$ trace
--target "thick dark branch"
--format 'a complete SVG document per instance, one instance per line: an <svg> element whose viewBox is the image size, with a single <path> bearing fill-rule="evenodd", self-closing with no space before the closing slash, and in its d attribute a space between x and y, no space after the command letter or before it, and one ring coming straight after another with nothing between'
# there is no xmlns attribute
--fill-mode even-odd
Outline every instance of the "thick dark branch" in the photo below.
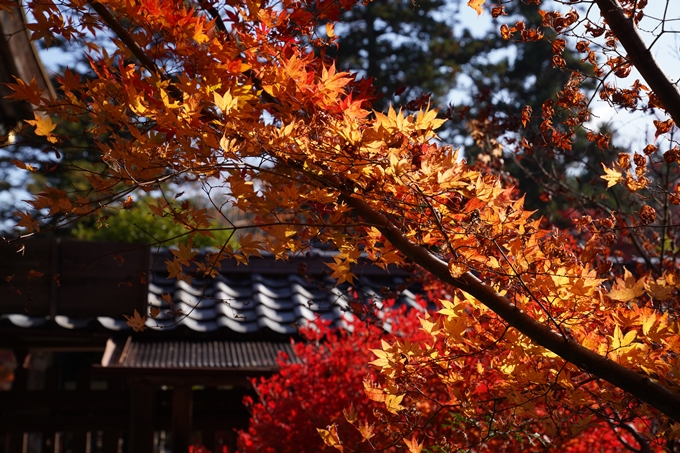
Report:
<svg viewBox="0 0 680 453"><path fill-rule="evenodd" d="M116 35L139 62L151 73L156 74L164 80L169 80L167 76L161 71L153 60L138 44L132 35L125 29L111 12L104 5L93 0L87 0L91 7L95 10L102 20ZM176 99L182 99L182 94L176 86L171 83L168 87L169 93ZM204 110L202 113L206 113Z"/></svg>
<svg viewBox="0 0 680 453"><path fill-rule="evenodd" d="M641 74L647 84L656 95L663 106L677 125L680 125L680 92L663 71L640 35L634 23L632 18L627 17L618 0L595 0L604 18L611 30L627 52L628 58Z"/></svg>
<svg viewBox="0 0 680 453"><path fill-rule="evenodd" d="M97 13L106 25L111 29L127 48L142 64L146 69L155 74L161 74L155 63L137 43L134 39L105 6L95 1L87 1L90 5Z"/></svg>
<svg viewBox="0 0 680 453"><path fill-rule="evenodd" d="M657 409L676 421L680 421L680 396L654 381L588 349L539 322L525 313L509 300L470 273L466 273L460 278L453 278L449 272L447 264L422 247L412 242L384 215L365 202L351 195L342 195L341 200L351 207L365 220L378 228L390 243L410 259L444 282L459 288L471 295L497 314L506 322L536 343L587 372L620 388Z"/></svg>

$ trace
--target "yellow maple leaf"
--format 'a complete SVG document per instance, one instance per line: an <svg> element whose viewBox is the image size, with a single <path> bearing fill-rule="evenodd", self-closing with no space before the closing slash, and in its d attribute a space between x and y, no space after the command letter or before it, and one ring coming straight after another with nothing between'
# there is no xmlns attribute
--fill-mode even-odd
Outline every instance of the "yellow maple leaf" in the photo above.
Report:
<svg viewBox="0 0 680 453"><path fill-rule="evenodd" d="M377 402L381 402L385 401L385 394L383 390L379 388L373 386L371 382L367 380L364 380L363 383L365 393L367 397L373 401Z"/></svg>
<svg viewBox="0 0 680 453"><path fill-rule="evenodd" d="M321 429L317 428L317 430L326 445L333 447L341 451L344 451L337 433L337 426L334 424L327 427L329 429Z"/></svg>
<svg viewBox="0 0 680 453"><path fill-rule="evenodd" d="M234 97L229 90L223 96L216 92L213 93L215 106L216 105L225 115L229 114L232 109L238 106L238 96Z"/></svg>
<svg viewBox="0 0 680 453"><path fill-rule="evenodd" d="M657 319L657 315L653 312L651 312L645 316L642 317L642 329L643 335L647 336L654 325Z"/></svg>
<svg viewBox="0 0 680 453"><path fill-rule="evenodd" d="M35 120L27 120L26 122L31 125L35 126L35 134L39 136L44 136L52 143L56 143L57 139L52 134L57 125L53 122L49 116L43 116L38 114L34 112Z"/></svg>
<svg viewBox="0 0 680 453"><path fill-rule="evenodd" d="M627 302L644 294L644 283L645 278L642 278L636 281L632 274L624 267L624 279L617 279L615 287L609 292L609 297L615 300L623 302Z"/></svg>
<svg viewBox="0 0 680 453"><path fill-rule="evenodd" d="M343 414L345 418L350 424L354 424L357 420L358 418L358 414L356 410L353 405L351 403L349 409L343 409Z"/></svg>
<svg viewBox="0 0 680 453"><path fill-rule="evenodd" d="M464 263L457 262L453 260L451 260L448 264L448 268L450 273L453 278L459 278L464 274L467 272L468 268Z"/></svg>
<svg viewBox="0 0 680 453"><path fill-rule="evenodd" d="M333 38L335 35L334 28L334 24L330 22L327 22L325 26L326 30L326 33L329 38Z"/></svg>
<svg viewBox="0 0 680 453"><path fill-rule="evenodd" d="M400 411L406 408L400 404L402 401L405 395L386 395L385 400L386 409L390 412L396 414Z"/></svg>
<svg viewBox="0 0 680 453"><path fill-rule="evenodd" d="M437 322L433 322L428 319L420 318L419 319L419 320L422 326L422 329L431 335L434 336L438 335L440 332L439 325Z"/></svg>
<svg viewBox="0 0 680 453"><path fill-rule="evenodd" d="M209 38L204 32L204 23L200 21L197 21L195 25L193 34L193 38L196 43L201 44L208 42L209 42Z"/></svg>
<svg viewBox="0 0 680 453"><path fill-rule="evenodd" d="M469 0L467 5L476 11L478 15L482 15L483 11L482 5L484 4L485 0Z"/></svg>
<svg viewBox="0 0 680 453"><path fill-rule="evenodd" d="M668 286L665 279L661 278L656 280L650 279L644 285L647 292L652 298L660 300L665 300L669 299L672 295L675 288L672 286Z"/></svg>
<svg viewBox="0 0 680 453"><path fill-rule="evenodd" d="M437 119L437 110L429 110L423 111L421 110L418 115L413 126L417 129L424 130L435 130L439 128L443 123L447 121L446 119Z"/></svg>
<svg viewBox="0 0 680 453"><path fill-rule="evenodd" d="M418 442L416 437L414 433L412 437L410 440L405 438L403 440L409 450L409 453L419 453L421 452L423 447L423 443L418 443Z"/></svg>
<svg viewBox="0 0 680 453"><path fill-rule="evenodd" d="M384 368L388 367L390 362L389 359L390 356L385 351L378 349L371 349L371 352L379 358L368 363L378 367Z"/></svg>
<svg viewBox="0 0 680 453"><path fill-rule="evenodd" d="M617 325L615 328L614 334L612 337L612 348L615 350L629 346L635 339L638 333L634 330L630 331L626 334L624 336L619 326Z"/></svg>
<svg viewBox="0 0 680 453"><path fill-rule="evenodd" d="M605 172L605 175L599 176L607 182L607 189L619 183L622 179L622 174L616 170L607 168L602 162L602 166Z"/></svg>
<svg viewBox="0 0 680 453"><path fill-rule="evenodd" d="M346 260L341 260L343 259L334 256L335 263L323 263L327 266L333 270L331 277L337 279L337 284L339 285L345 281L351 284L356 279L356 275L351 271L350 263Z"/></svg>
<svg viewBox="0 0 680 453"><path fill-rule="evenodd" d="M360 424L358 429L360 433L362 436L362 442L365 441L370 440L375 435L374 432L374 425L369 425L368 422L363 423L365 424Z"/></svg>

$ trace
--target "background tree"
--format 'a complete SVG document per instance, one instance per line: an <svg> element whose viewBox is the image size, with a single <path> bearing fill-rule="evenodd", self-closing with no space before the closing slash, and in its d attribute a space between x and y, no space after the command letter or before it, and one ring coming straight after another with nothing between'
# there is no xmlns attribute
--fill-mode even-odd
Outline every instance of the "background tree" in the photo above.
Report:
<svg viewBox="0 0 680 453"><path fill-rule="evenodd" d="M176 245L180 243L186 244L188 236L193 236L193 246L201 248L213 246L220 248L226 244L236 245L236 241L232 227L226 224L220 225L214 221L210 224L211 236L193 235L181 224L175 222L171 215L155 216L151 207L165 204L163 199L155 199L148 196L138 200L123 201L119 207L113 207L98 212L96 216L82 219L75 225L71 233L75 237L80 240L128 243L142 243L166 246ZM210 219L214 219L217 214L213 208L205 206L203 215L207 215ZM193 204L200 205L200 201Z"/></svg>
<svg viewBox="0 0 680 453"><path fill-rule="evenodd" d="M342 26L338 28L338 48L330 53L337 61L338 68L355 71L362 77L373 78L375 87L380 97L375 104L376 109L385 110L390 103L396 106L410 106L416 110L432 95L435 105L446 105L449 92L457 86L457 80L466 70L472 60L507 44L492 34L477 39L457 18L456 3L442 0L428 0L416 3L406 0L381 0L357 5L342 15L340 19Z"/></svg>

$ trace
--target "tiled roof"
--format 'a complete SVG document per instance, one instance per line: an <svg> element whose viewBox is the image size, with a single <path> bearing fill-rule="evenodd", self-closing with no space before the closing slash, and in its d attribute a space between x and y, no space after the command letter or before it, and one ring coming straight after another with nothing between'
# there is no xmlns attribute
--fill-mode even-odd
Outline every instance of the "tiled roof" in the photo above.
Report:
<svg viewBox="0 0 680 453"><path fill-rule="evenodd" d="M198 334L210 332L227 333L229 338L264 338L274 336L281 337L295 334L299 326L320 318L336 326L344 325L343 317L351 317L355 302L381 304L382 300L393 298L399 303L417 307L414 293L408 279L409 275L402 271L387 272L370 265L362 266L354 272L359 276L352 286L345 284L335 287L329 276L329 268L323 264L331 259L328 252L317 250L312 253L286 261L277 261L271 256L252 258L249 266L224 263L218 276L212 279L193 275L190 283L168 278L164 262L172 257L170 251L161 251L153 254L148 290L148 303L150 308L161 309L155 318L148 317L146 324L149 330L162 331L184 330ZM9 324L18 327L32 327L78 329L94 328L123 333L132 331L124 320L105 316L82 318L63 316L31 316L24 314L0 315L0 325ZM163 294L170 299L172 305L162 298ZM97 295L91 295L95 304Z"/></svg>
<svg viewBox="0 0 680 453"><path fill-rule="evenodd" d="M125 342L117 342L110 339L102 362L103 367L109 368L113 367L139 369L187 369L218 370L222 369L261 370L274 370L278 368L277 360L281 353L285 353L289 361L297 361L292 345L288 343L241 341L161 341L149 342L141 341L128 337Z"/></svg>

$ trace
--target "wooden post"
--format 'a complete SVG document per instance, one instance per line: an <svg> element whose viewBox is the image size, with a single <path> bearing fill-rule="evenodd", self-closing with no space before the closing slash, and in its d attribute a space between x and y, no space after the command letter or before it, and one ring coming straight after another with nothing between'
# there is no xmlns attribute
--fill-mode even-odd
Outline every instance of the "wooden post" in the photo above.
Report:
<svg viewBox="0 0 680 453"><path fill-rule="evenodd" d="M8 453L23 453L24 449L23 449L25 437L24 433L20 432L5 432L5 447L4 451Z"/></svg>
<svg viewBox="0 0 680 453"><path fill-rule="evenodd" d="M56 436L56 432L52 431L46 431L42 433L42 443L43 441L42 452L45 453L52 453L56 451L55 442Z"/></svg>
<svg viewBox="0 0 680 453"><path fill-rule="evenodd" d="M181 385L173 387L172 404L172 453L187 453L190 441L192 426L193 396L191 386Z"/></svg>
<svg viewBox="0 0 680 453"><path fill-rule="evenodd" d="M210 451L214 453L222 453L218 449L218 445L216 441L216 432L213 430L202 430L202 444Z"/></svg>
<svg viewBox="0 0 680 453"><path fill-rule="evenodd" d="M129 453L148 453L153 451L154 427L154 418L155 390L153 387L140 385L132 385L131 392L130 427L128 437Z"/></svg>
<svg viewBox="0 0 680 453"><path fill-rule="evenodd" d="M104 435L103 442L103 453L118 453L119 441L119 432L115 429L111 428L104 430L103 437Z"/></svg>
<svg viewBox="0 0 680 453"><path fill-rule="evenodd" d="M90 439L87 431L77 430L73 431L71 441L71 451L74 453L90 453L89 445L88 444Z"/></svg>
<svg viewBox="0 0 680 453"><path fill-rule="evenodd" d="M71 448L74 453L90 453L90 436L87 430L79 429L74 429L72 437L72 443ZM90 379L89 366L85 366L78 369L76 373L76 390L83 392L90 390Z"/></svg>
<svg viewBox="0 0 680 453"><path fill-rule="evenodd" d="M23 391L27 390L28 374L28 369L24 366L29 353L27 347L23 347L19 348L14 348L14 352L16 360L17 367L14 371L14 380L12 383L12 391Z"/></svg>

